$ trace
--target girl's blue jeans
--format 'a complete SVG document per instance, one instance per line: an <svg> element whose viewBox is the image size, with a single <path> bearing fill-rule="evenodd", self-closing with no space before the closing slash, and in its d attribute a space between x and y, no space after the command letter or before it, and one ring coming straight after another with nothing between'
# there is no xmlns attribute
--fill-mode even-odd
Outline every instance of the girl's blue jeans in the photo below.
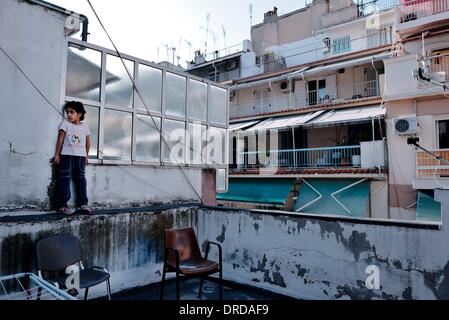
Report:
<svg viewBox="0 0 449 320"><path fill-rule="evenodd" d="M76 206L80 207L88 204L87 191L87 185L85 175L85 167L86 159L85 157L81 157L65 155L61 155L60 164L60 172L58 184L57 205L57 210L67 206L67 203L71 197L70 184L73 177L76 194Z"/></svg>

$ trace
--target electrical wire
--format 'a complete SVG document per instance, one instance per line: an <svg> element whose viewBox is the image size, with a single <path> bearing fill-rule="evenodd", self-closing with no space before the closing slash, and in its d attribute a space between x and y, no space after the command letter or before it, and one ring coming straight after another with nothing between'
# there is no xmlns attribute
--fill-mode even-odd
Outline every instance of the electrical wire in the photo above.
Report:
<svg viewBox="0 0 449 320"><path fill-rule="evenodd" d="M66 119L65 115L52 103L34 83L28 76L24 71L11 57L3 48L0 44L0 49L3 53L8 59L22 74L28 81L39 94L58 114L62 116L63 119Z"/></svg>
<svg viewBox="0 0 449 320"><path fill-rule="evenodd" d="M204 203L201 197L181 166L176 160L176 157L174 157L172 150L169 145L165 138L161 133L161 131L150 111L145 101L145 100L141 94L139 89L130 72L126 66L125 62L114 42L110 36L101 20L93 6L90 0L86 0L92 11L109 40L114 48L114 49L121 61L125 69L128 76L132 82L133 86L141 100L149 115L154 125L158 130L160 134L161 139L169 151L171 156L175 163L175 164L180 170L183 176L202 204Z"/></svg>

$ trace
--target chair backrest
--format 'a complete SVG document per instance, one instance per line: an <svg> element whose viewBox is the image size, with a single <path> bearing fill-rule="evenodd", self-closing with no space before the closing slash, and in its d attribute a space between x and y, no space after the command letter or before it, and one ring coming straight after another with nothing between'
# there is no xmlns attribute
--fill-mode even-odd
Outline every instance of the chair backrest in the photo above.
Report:
<svg viewBox="0 0 449 320"><path fill-rule="evenodd" d="M80 262L81 258L80 247L80 242L78 238L73 236L54 236L52 237L45 238L37 242L36 249L37 261L38 269L42 271L51 271L51 272L63 270L68 266Z"/></svg>
<svg viewBox="0 0 449 320"><path fill-rule="evenodd" d="M187 228L185 229L171 229L165 230L165 246L174 248L179 251L180 258L180 262L189 260L193 260L202 259L202 257L197 238L195 232L192 228ZM168 263L175 265L175 257L171 253L168 257Z"/></svg>

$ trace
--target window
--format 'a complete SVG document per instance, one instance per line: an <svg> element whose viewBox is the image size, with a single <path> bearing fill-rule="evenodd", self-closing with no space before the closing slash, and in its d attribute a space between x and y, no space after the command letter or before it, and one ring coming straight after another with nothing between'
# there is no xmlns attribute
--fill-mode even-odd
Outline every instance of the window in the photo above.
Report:
<svg viewBox="0 0 449 320"><path fill-rule="evenodd" d="M190 163L194 165L206 164L206 151L207 141L206 126L200 124L194 123L189 123L189 132L190 136L189 143Z"/></svg>
<svg viewBox="0 0 449 320"><path fill-rule="evenodd" d="M166 108L165 113L172 116L185 117L186 107L186 78L172 73L167 72L166 77Z"/></svg>
<svg viewBox="0 0 449 320"><path fill-rule="evenodd" d="M320 103L325 102L325 100L329 99L329 96L327 94L326 84L326 80L324 79L320 79L322 80L316 80L308 81L308 89L309 101L309 105L315 105Z"/></svg>
<svg viewBox="0 0 449 320"><path fill-rule="evenodd" d="M105 164L114 164L118 161L125 165L148 163L194 164L200 166L224 170L224 176L227 180L227 137L228 91L206 80L200 81L193 79L188 75L179 75L160 66L127 56L124 61L126 70L122 62L110 49L91 46L70 38L67 53L66 101L79 99L84 103L87 113L85 121L90 126L91 142L89 158L103 160ZM133 83L128 74L127 69L139 89L140 97L136 94ZM161 137L161 129L169 146L167 149ZM161 109L165 104L165 120ZM208 137L212 141L212 145L208 145Z"/></svg>
<svg viewBox="0 0 449 320"><path fill-rule="evenodd" d="M227 112L222 112L227 110L228 97L227 90L214 86L210 86L209 99L209 121L222 125L226 125L227 121Z"/></svg>
<svg viewBox="0 0 449 320"><path fill-rule="evenodd" d="M333 54L338 54L347 52L351 51L351 43L350 36L343 36L345 37L338 38L333 40Z"/></svg>
<svg viewBox="0 0 449 320"><path fill-rule="evenodd" d="M208 163L216 165L224 165L226 162L225 155L226 157L226 141L227 137L226 133L226 129L223 129L214 127L210 127L209 130L208 154Z"/></svg>
<svg viewBox="0 0 449 320"><path fill-rule="evenodd" d="M105 112L104 131L104 159L115 160L131 160L131 145L132 123L132 115L131 113L112 110L107 109Z"/></svg>
<svg viewBox="0 0 449 320"><path fill-rule="evenodd" d="M87 123L90 129L90 137L91 145L89 153L89 158L92 159L97 159L98 157L98 147L99 125L99 108L86 105L85 104L86 114L85 121L83 122Z"/></svg>
<svg viewBox="0 0 449 320"><path fill-rule="evenodd" d="M393 28L394 27L390 25L379 29L369 29L367 30L368 34L368 48L387 45L392 43Z"/></svg>
<svg viewBox="0 0 449 320"><path fill-rule="evenodd" d="M449 120L441 120L443 121L438 121L438 125L439 143L439 149L449 149Z"/></svg>
<svg viewBox="0 0 449 320"><path fill-rule="evenodd" d="M101 73L101 52L94 50L70 44L68 48L67 63L66 86L66 96L87 100L96 101L100 101Z"/></svg>
<svg viewBox="0 0 449 320"><path fill-rule="evenodd" d="M164 160L170 163L175 164L181 164L185 163L184 156L185 158L185 122L171 120L165 119L165 132L164 136L165 140L170 148L170 151L164 143Z"/></svg>
<svg viewBox="0 0 449 320"><path fill-rule="evenodd" d="M144 65L139 65L138 74L138 78L137 85L139 89L139 93L141 94L145 104L142 101L142 100L136 92L135 96L135 106L138 108L146 111L145 103L149 110L157 112L161 112L162 82L162 71L158 69Z"/></svg>
<svg viewBox="0 0 449 320"><path fill-rule="evenodd" d="M136 160L141 161L149 161L160 162L160 133L158 128L162 127L161 126L161 119L159 118L153 117L153 121L150 116L142 115L137 115L136 128Z"/></svg>
<svg viewBox="0 0 449 320"><path fill-rule="evenodd" d="M330 53L331 45L331 39L328 37L324 38L323 40L325 48L324 53L326 55Z"/></svg>
<svg viewBox="0 0 449 320"><path fill-rule="evenodd" d="M224 169L217 169L216 174L216 188L218 192L222 192L226 191L226 170Z"/></svg>
<svg viewBox="0 0 449 320"><path fill-rule="evenodd" d="M190 118L196 120L207 121L207 84L194 80L190 80L189 83L190 85L189 102Z"/></svg>
<svg viewBox="0 0 449 320"><path fill-rule="evenodd" d="M118 56L107 55L106 62L106 104L121 107L132 107L133 103L133 85L128 73L133 77L134 71L134 63L128 60L124 60L126 69Z"/></svg>

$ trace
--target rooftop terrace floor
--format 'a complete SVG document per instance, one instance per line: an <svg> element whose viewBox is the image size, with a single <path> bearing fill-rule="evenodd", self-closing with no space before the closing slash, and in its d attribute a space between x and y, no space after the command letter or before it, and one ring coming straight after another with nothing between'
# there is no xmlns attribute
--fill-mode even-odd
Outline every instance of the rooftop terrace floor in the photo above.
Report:
<svg viewBox="0 0 449 320"><path fill-rule="evenodd" d="M234 283L225 282L223 289L223 300L273 300L282 300L291 298L256 288ZM200 279L183 279L180 284L181 292L181 300L216 301L218 301L218 295L219 285L214 281L204 281L202 297L198 299L198 294ZM123 301L136 300L140 301L145 300L160 300L160 283L157 283L112 294L112 300L119 301ZM167 280L165 287L164 300L176 300L176 286L174 280ZM98 300L107 299L104 297Z"/></svg>

